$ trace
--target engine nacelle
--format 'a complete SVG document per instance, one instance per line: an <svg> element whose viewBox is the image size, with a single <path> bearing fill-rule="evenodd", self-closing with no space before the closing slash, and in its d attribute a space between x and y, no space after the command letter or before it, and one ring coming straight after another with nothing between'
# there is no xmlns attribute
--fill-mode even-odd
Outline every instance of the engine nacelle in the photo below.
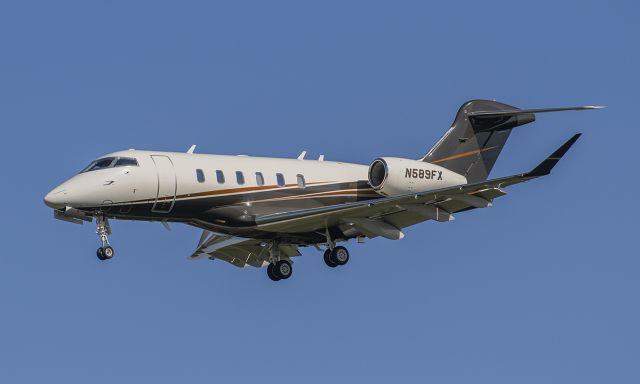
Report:
<svg viewBox="0 0 640 384"><path fill-rule="evenodd" d="M369 183L374 190L380 194L388 196L433 190L465 184L468 182L465 177L440 166L421 161L401 158L387 157L375 159L369 167L368 178Z"/></svg>

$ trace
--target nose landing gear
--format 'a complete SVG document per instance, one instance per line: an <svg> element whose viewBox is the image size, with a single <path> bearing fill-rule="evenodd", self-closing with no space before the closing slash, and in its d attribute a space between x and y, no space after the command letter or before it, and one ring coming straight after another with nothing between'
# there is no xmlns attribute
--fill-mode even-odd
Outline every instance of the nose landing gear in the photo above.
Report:
<svg viewBox="0 0 640 384"><path fill-rule="evenodd" d="M102 247L97 248L97 257L101 260L107 260L112 258L114 254L114 249L110 246L106 246Z"/></svg>
<svg viewBox="0 0 640 384"><path fill-rule="evenodd" d="M98 216L96 219L97 225L97 229L96 233L99 235L102 246L98 248L96 253L98 258L103 261L111 259L114 255L115 251L110 245L108 240L108 236L112 233L108 220L105 216Z"/></svg>

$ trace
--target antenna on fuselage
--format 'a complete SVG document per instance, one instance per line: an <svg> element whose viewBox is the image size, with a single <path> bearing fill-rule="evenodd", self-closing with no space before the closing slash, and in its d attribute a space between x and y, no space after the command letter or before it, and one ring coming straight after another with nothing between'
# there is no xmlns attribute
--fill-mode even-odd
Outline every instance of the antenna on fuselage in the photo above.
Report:
<svg viewBox="0 0 640 384"><path fill-rule="evenodd" d="M307 152L306 151L302 151L300 155L296 158L299 160L304 160L305 157Z"/></svg>
<svg viewBox="0 0 640 384"><path fill-rule="evenodd" d="M169 224L166 220L161 220L160 222L167 231L171 231L171 228Z"/></svg>
<svg viewBox="0 0 640 384"><path fill-rule="evenodd" d="M324 161L324 156L325 158L324 154L321 154L318 159L318 161Z"/></svg>
<svg viewBox="0 0 640 384"><path fill-rule="evenodd" d="M195 144L191 146L186 153L191 154L193 154L196 148L196 145Z"/></svg>

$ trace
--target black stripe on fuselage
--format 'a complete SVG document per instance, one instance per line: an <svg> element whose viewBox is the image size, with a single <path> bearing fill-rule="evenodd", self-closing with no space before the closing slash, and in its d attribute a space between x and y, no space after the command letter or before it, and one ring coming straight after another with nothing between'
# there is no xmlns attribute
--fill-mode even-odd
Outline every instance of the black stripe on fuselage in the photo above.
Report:
<svg viewBox="0 0 640 384"><path fill-rule="evenodd" d="M216 194L201 193L197 195L182 195L176 199L170 212L166 213L152 212L156 200L117 203L110 206L89 208L85 210L101 210L109 216L120 219L149 220L165 219L169 221L188 221L196 218L204 221L232 227L245 227L255 225L254 217L264 215L301 209L305 209L373 199L382 197L372 190L367 181L361 180L354 182L335 183L322 185L308 185L304 188L292 187L275 188L264 190L255 190L238 188L224 191L241 191L225 194L220 194L220 190L214 191ZM167 201L166 208L171 205Z"/></svg>

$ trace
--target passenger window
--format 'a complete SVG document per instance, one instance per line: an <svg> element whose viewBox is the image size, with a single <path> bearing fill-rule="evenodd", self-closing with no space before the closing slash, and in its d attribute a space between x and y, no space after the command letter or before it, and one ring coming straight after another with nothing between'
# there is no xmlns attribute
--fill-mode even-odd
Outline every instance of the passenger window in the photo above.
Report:
<svg viewBox="0 0 640 384"><path fill-rule="evenodd" d="M225 179L223 171L219 170L216 170L216 175L217 181L220 185L221 184L225 183Z"/></svg>
<svg viewBox="0 0 640 384"><path fill-rule="evenodd" d="M279 173L276 174L277 181L277 185L280 187L281 187L285 186L285 180L283 174Z"/></svg>
<svg viewBox="0 0 640 384"><path fill-rule="evenodd" d="M197 181L200 183L204 183L205 179L205 177L204 173L202 169L196 169L196 171Z"/></svg>
<svg viewBox="0 0 640 384"><path fill-rule="evenodd" d="M297 177L297 183L299 188L304 188L306 187L305 180L304 176L300 174L298 174Z"/></svg>
<svg viewBox="0 0 640 384"><path fill-rule="evenodd" d="M240 171L236 171L236 177L238 186L239 185L243 185L245 182L244 176L242 172Z"/></svg>
<svg viewBox="0 0 640 384"><path fill-rule="evenodd" d="M256 180L257 185L261 186L264 185L264 178L262 173L260 172L255 172Z"/></svg>

